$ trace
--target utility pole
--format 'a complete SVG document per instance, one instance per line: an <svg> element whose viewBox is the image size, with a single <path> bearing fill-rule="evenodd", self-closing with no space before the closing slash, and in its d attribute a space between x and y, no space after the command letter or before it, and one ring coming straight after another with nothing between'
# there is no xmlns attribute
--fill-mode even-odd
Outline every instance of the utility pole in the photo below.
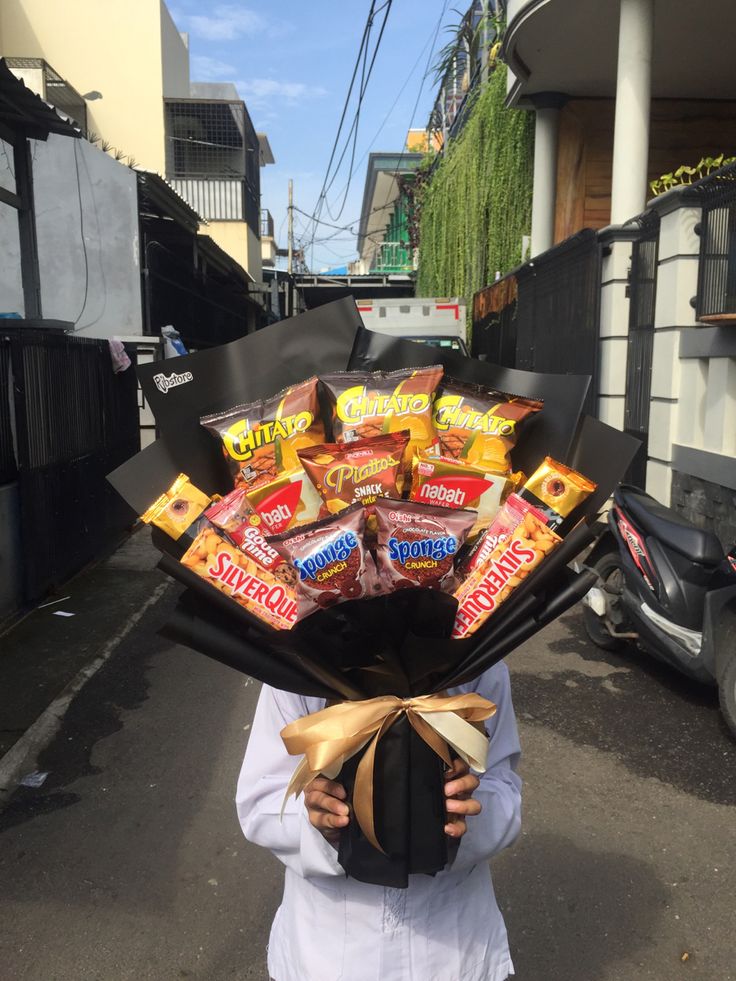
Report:
<svg viewBox="0 0 736 981"><path fill-rule="evenodd" d="M293 316L294 311L293 304L293 287L292 283L293 267L293 180L289 178L288 191L288 257L287 264L288 280L287 287L288 291L287 312L287 316Z"/></svg>

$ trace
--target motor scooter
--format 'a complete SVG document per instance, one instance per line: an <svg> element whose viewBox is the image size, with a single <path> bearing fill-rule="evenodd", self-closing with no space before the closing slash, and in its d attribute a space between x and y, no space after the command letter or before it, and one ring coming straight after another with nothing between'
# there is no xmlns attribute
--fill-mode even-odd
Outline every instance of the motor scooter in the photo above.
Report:
<svg viewBox="0 0 736 981"><path fill-rule="evenodd" d="M727 556L716 534L700 529L638 488L622 484L615 490L607 528L584 563L598 574L598 582L583 599L583 617L588 636L600 649L613 650L632 641L639 649L667 663L699 682L718 685L721 712L732 733L736 737L736 546Z"/></svg>

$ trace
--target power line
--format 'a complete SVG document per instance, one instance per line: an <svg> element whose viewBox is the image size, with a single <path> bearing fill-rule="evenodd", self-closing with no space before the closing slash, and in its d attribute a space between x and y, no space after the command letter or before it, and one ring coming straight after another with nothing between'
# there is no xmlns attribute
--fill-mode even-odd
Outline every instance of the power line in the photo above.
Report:
<svg viewBox="0 0 736 981"><path fill-rule="evenodd" d="M327 201L327 193L334 182L347 152L352 136L352 146L348 182L340 208L334 217L339 218L343 211L347 200L349 186L355 169L355 158L361 109L383 36L393 0L385 0L384 4L376 10L374 0L372 1L353 75L338 129L338 133L333 148L320 195L311 216L314 220L320 216L323 206L327 207L328 213L332 214ZM347 110L361 58L363 66L358 94L358 100L353 119L342 153L336 167L332 171L332 167ZM385 11L378 38L374 46L370 61L366 70L368 54L370 47L370 36L375 16ZM312 238L316 236L316 228L313 228Z"/></svg>

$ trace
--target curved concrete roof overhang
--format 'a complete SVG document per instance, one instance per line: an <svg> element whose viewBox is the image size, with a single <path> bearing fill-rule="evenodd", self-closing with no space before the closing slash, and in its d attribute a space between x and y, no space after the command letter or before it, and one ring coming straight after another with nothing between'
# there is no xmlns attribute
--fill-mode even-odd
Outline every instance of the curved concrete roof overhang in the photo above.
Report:
<svg viewBox="0 0 736 981"><path fill-rule="evenodd" d="M560 93L572 98L614 97L616 92L619 15L619 0L527 0L516 4L505 35L502 56L515 76L507 101L510 106L530 107L536 94ZM736 2L732 0L701 0L696 5L690 0L655 0L655 16L652 73L652 98L703 99L712 100L736 98L732 41L736 34Z"/></svg>

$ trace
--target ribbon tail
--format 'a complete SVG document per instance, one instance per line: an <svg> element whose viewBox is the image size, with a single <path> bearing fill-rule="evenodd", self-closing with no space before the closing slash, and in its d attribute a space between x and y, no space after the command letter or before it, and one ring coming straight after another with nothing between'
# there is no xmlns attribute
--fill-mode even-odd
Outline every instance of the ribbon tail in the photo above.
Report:
<svg viewBox="0 0 736 981"><path fill-rule="evenodd" d="M289 798L292 794L296 797L300 794L315 775L310 767L306 757L303 757L295 769L287 788L283 799L280 814L280 821L282 821L285 809Z"/></svg>
<svg viewBox="0 0 736 981"><path fill-rule="evenodd" d="M489 744L488 736L454 712L428 713L417 711L417 715L427 723L446 743L450 745L469 766L477 772L484 772L487 768L487 759Z"/></svg>
<svg viewBox="0 0 736 981"><path fill-rule="evenodd" d="M373 797L374 785L374 769L376 749L379 741L398 716L400 712L392 712L384 720L380 728L375 734L371 740L357 767L353 796L353 808L357 822L369 842L382 853L386 854L378 841L375 830Z"/></svg>

